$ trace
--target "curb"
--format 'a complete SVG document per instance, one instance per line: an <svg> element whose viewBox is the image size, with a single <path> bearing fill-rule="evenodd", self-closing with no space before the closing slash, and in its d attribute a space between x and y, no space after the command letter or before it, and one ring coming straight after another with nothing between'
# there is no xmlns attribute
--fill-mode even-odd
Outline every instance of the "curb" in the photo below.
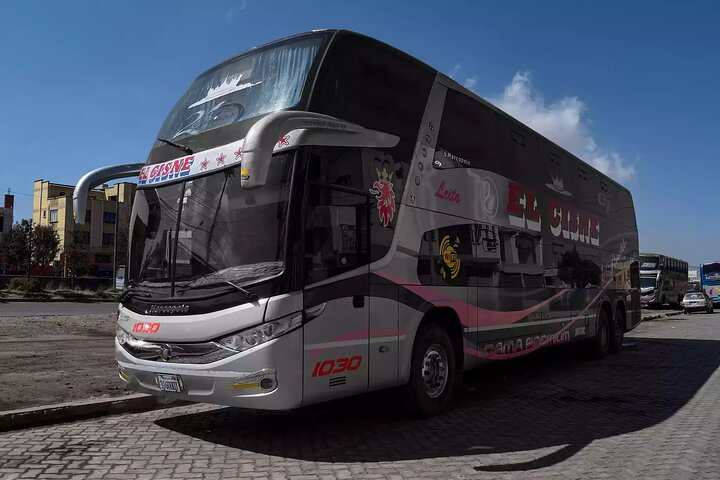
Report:
<svg viewBox="0 0 720 480"><path fill-rule="evenodd" d="M663 313L655 315L653 315L642 318L642 321L647 321L656 320L662 318L670 317L680 315L684 313L681 311L674 311L676 312Z"/></svg>
<svg viewBox="0 0 720 480"><path fill-rule="evenodd" d="M191 402L160 403L157 396L143 394L132 394L122 397L85 400L0 412L0 432L43 426L94 418L109 415L128 413L135 413L159 409L186 405Z"/></svg>

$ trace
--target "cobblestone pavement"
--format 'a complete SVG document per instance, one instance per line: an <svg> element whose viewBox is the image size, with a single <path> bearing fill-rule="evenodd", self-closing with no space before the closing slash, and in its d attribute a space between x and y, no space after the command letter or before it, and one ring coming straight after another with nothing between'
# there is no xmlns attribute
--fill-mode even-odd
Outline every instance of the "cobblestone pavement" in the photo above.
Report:
<svg viewBox="0 0 720 480"><path fill-rule="evenodd" d="M258 413L201 405L114 417L0 434L0 478L216 479L221 478L293 479L516 478L720 478L720 315L696 314L645 322L629 335L636 345L603 360L586 360L574 350L558 349L532 358L488 366L466 376L464 391L453 411L427 420L407 420L384 410L376 397L359 397L287 413Z"/></svg>

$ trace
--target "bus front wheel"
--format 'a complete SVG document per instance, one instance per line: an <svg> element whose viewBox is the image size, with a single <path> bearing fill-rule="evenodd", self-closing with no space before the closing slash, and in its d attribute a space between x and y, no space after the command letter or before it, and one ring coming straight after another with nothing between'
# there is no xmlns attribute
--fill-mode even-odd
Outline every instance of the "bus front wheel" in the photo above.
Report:
<svg viewBox="0 0 720 480"><path fill-rule="evenodd" d="M404 388L403 398L410 414L414 416L428 416L436 414L445 409L452 399L457 382L458 375L455 354L452 342L447 332L439 326L434 324L422 325L418 332L413 347L411 362L410 380Z"/></svg>

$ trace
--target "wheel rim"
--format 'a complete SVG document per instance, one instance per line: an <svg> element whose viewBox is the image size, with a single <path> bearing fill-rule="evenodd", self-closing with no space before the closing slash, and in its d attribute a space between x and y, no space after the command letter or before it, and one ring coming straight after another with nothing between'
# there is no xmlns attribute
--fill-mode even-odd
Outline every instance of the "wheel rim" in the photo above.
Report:
<svg viewBox="0 0 720 480"><path fill-rule="evenodd" d="M437 398L444 392L448 378L448 366L447 355L443 347L437 344L432 344L426 351L423 359L422 376L425 393L431 398Z"/></svg>

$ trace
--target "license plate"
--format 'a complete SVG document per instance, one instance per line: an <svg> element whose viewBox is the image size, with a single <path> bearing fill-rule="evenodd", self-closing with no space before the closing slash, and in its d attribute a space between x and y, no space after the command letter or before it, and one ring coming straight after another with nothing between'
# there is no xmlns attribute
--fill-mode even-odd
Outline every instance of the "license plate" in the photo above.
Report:
<svg viewBox="0 0 720 480"><path fill-rule="evenodd" d="M161 391L172 392L182 392L183 383L181 378L179 375L165 374L156 374L156 381Z"/></svg>

